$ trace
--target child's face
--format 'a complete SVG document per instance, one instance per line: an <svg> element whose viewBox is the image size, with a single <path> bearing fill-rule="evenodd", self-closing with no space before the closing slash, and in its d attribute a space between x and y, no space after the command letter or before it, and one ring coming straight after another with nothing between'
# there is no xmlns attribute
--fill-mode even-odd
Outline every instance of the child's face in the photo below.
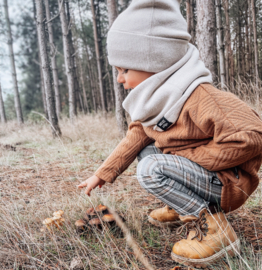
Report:
<svg viewBox="0 0 262 270"><path fill-rule="evenodd" d="M156 73L153 73L142 71L133 70L116 67L116 68L118 71L118 75L117 79L118 83L124 84L123 85L126 90L127 89L132 89L151 76L155 74Z"/></svg>

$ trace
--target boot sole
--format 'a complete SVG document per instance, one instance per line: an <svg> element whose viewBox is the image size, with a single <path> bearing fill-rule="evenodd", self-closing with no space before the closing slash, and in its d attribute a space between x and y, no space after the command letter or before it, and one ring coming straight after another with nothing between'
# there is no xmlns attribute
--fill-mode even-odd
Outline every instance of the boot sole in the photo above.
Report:
<svg viewBox="0 0 262 270"><path fill-rule="evenodd" d="M232 257L236 255L235 250L237 250L237 252L240 252L240 241L238 238L236 241L220 251L211 256L207 258L199 259L191 259L180 256L172 252L171 251L171 256L173 260L179 263L183 264L187 266L192 266L198 268L208 267L209 266L219 260L227 256L228 256Z"/></svg>
<svg viewBox="0 0 262 270"><path fill-rule="evenodd" d="M167 222L161 222L152 218L153 217L148 216L148 221L152 224L158 227L160 227L164 228L168 227L172 228L173 227L177 227L183 224L182 223L180 220L179 220Z"/></svg>

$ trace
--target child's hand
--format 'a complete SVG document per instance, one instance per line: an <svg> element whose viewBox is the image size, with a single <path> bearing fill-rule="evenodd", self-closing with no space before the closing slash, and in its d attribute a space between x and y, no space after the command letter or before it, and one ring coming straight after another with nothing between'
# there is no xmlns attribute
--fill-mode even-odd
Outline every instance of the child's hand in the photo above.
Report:
<svg viewBox="0 0 262 270"><path fill-rule="evenodd" d="M91 190L96 188L98 186L101 188L105 183L105 181L101 179L94 175L94 176L91 177L84 181L79 185L78 184L77 188L81 189L85 187L87 187L85 191L85 195L86 193L89 197L90 195Z"/></svg>

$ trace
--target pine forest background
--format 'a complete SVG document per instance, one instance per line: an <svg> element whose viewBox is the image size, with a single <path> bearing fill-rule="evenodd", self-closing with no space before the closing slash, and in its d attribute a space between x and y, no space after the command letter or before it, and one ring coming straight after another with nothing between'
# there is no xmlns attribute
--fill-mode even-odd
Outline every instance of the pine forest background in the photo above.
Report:
<svg viewBox="0 0 262 270"><path fill-rule="evenodd" d="M118 14L126 8L131 0L33 0L26 5L21 2L1 0L0 13L0 56L1 62L0 69L4 69L9 65L13 65L12 74L14 88L8 88L0 82L1 121L16 119L21 124L25 120L38 121L42 117L35 112L46 115L53 126L54 136L60 134L59 121L60 117L70 117L72 123L77 114L98 113L105 115L109 112L116 113L119 132L124 136L127 126L126 114L120 106L127 93L115 80L116 72L108 63L106 48L106 40L108 29ZM258 102L261 94L260 81L262 77L262 2L258 0L183 0L181 4L181 10L188 23L188 30L192 37L191 42L198 47L202 59L213 74L214 84L222 90L231 91L239 96L248 96L254 102ZM15 20L7 18L8 10L8 6L18 5L21 11ZM16 75L18 69L21 79L16 82ZM12 57L12 48L14 43L16 49ZM4 100L1 91L6 93Z"/></svg>

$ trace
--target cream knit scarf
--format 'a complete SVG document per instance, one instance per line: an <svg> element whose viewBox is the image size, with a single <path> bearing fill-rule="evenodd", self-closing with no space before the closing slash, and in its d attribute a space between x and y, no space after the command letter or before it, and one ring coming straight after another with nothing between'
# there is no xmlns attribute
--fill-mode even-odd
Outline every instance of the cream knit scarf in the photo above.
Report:
<svg viewBox="0 0 262 270"><path fill-rule="evenodd" d="M212 77L210 72L199 58L199 53L196 47L190 44L188 50L184 57L172 66L164 71L157 73L141 83L130 92L124 101L123 104L124 109L130 114L132 121L139 121L144 126L154 126L154 130L160 131L165 131L171 126L176 123L184 104L189 97L199 84L204 83L212 83ZM160 58L159 61L163 61Z"/></svg>

